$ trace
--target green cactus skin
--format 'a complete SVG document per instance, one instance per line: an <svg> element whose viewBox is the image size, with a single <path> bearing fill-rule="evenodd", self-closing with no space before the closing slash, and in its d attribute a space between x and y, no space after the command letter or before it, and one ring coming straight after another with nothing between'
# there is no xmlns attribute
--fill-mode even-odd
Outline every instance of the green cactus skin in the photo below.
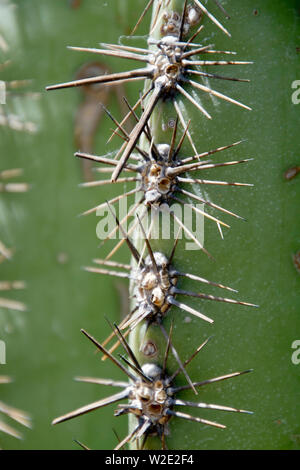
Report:
<svg viewBox="0 0 300 470"><path fill-rule="evenodd" d="M175 325L173 339L182 360L207 336L214 334L214 340L189 368L190 377L212 377L228 369L254 367L254 374L243 379L201 391L199 398L207 402L224 402L236 406L244 406L256 412L253 417L225 416L222 422L229 426L224 432L175 419L170 422L170 435L167 439L168 449L299 448L299 416L294 412L299 394L297 390L297 366L291 363L291 345L299 330L299 318L297 314L299 276L291 260L292 253L297 251L299 240L297 233L296 201L299 196L299 183L284 181L283 171L297 163L297 141L288 151L286 137L279 147L275 143L279 137L277 129L292 136L297 108L291 101L291 84L297 76L296 34L299 29L299 19L293 1L289 8L269 2L255 12L250 2L231 2L225 7L230 10L231 20L227 24L233 39L225 38L205 20L205 34L221 49L238 51L238 60L254 60L254 66L238 68L230 75L251 79L250 85L211 81L211 86L252 106L254 111L248 114L227 104L218 103L212 111L213 119L209 123L187 102L186 107L197 149L201 152L243 138L248 142L229 155L235 159L252 157L256 160L241 168L211 170L208 175L213 179L217 176L223 180L253 182L256 186L252 189L209 188L206 193L214 201L222 201L224 206L246 217L247 223L233 222L223 242L218 239L218 233L214 226L205 223L206 248L216 257L216 263L210 262L201 252L185 252L182 243L177 252L179 266L213 279L223 280L239 290L239 296L259 304L259 311L246 311L238 307L201 303L201 311L216 320L212 327L196 319L187 324L183 322L183 313L172 308L164 324L168 329L172 317ZM161 131L161 122L175 117L167 106L152 117L152 129L157 140L166 139ZM165 342L157 328L151 327L147 336L156 343L159 351L164 350ZM138 330L131 335L131 346L138 353L141 335ZM275 72L276 67L282 67L282 62L275 57L289 56L288 69ZM147 449L159 448L158 439L148 439ZM155 250L164 251L167 244L163 241L154 241ZM168 8L181 11L184 2L171 2ZM219 415L207 412L198 416L222 420ZM284 31L286 35L280 42L277 35ZM279 90L272 100L271 90ZM294 27L287 33L289 20Z"/></svg>
<svg viewBox="0 0 300 470"><path fill-rule="evenodd" d="M194 134L197 148L206 150L244 138L248 141L227 156L236 158L255 157L255 161L241 168L213 171L209 176L256 183L254 188L215 188L208 191L212 199L246 217L246 222L228 220L232 227L222 243L214 226L205 223L206 248L217 258L215 263L208 261L201 252L186 252L182 243L178 247L176 261L180 266L238 289L240 298L260 304L259 311L206 302L202 310L216 319L213 327L194 319L189 325L175 318L174 343L183 358L208 336L214 333L214 338L189 369L191 377L207 378L231 371L255 368L254 374L202 390L201 400L243 407L255 411L254 417L206 412L208 419L217 418L228 426L226 430L211 430L197 424L173 421L168 446L175 449L299 449L299 367L291 363L292 342L299 337L299 275L292 262L292 254L299 250L299 176L288 182L283 177L285 170L299 164L298 106L291 103L292 82L300 78L298 54L299 20L297 1L267 0L260 2L231 0L223 4L232 16L228 22L211 2L211 10L232 33L230 40L206 19L206 33L217 46L237 51L240 60L255 60L255 65L233 69L234 75L252 79L250 84L222 82L215 87L252 106L252 114L221 102L214 110L212 123L200 118L198 111L188 108L191 119L200 127ZM99 241L95 237L96 218L75 219L79 212L116 193L114 188L102 188L87 192L75 188L82 180L79 165L74 159L72 116L80 100L77 93L67 90L50 96L43 95L41 104L26 103L26 116L39 117L41 130L38 136L10 136L1 130L1 157L9 165L12 152L34 187L26 196L26 217L3 222L14 235L18 253L18 267L6 262L5 277L23 278L26 271L28 284L24 300L31 310L21 317L16 313L16 324L23 323L11 336L1 325L1 336L8 342L8 361L4 374L16 376L18 387L4 388L0 398L34 414L35 427L22 442L4 436L0 441L6 449L52 449L75 448L72 443L73 436L93 448L111 449L116 443L113 433L107 432L113 426L121 437L127 432L127 418L114 418L111 407L53 428L48 423L60 413L105 396L107 391L100 387L72 383L71 378L77 374L121 378L108 363L100 363L78 331L83 326L97 337L105 338L109 330L103 318L105 313L118 322L120 309L114 281L82 272L79 268L96 255ZM93 0L86 0L78 10L70 10L67 2L59 0L17 0L17 25L22 47L14 51L17 59L11 76L35 77L34 88L40 92L46 84L70 77L86 59L63 49L66 44L94 46L101 40L115 42L121 34L128 34L145 1L112 0L101 10ZM103 120L95 147L96 152L103 151L111 125ZM132 85L127 89L131 103L136 98L139 88ZM57 255L66 251L70 258L67 264L57 263ZM110 64L117 71L126 69L126 64L111 59ZM24 204L16 199L11 207L14 212ZM128 252L125 247L119 258L128 263ZM146 18L138 33L147 34ZM165 323L167 330L175 309ZM171 358L169 368L176 367ZM116 103L110 108L117 113ZM169 249L166 241L162 249Z"/></svg>

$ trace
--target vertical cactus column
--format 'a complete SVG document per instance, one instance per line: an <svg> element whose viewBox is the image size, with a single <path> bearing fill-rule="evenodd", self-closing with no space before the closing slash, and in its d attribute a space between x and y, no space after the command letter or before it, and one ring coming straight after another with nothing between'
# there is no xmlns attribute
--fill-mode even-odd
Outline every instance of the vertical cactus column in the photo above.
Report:
<svg viewBox="0 0 300 470"><path fill-rule="evenodd" d="M263 71L275 64L271 46L274 34L267 20L271 5L266 3L261 11L250 9L249 3L232 2L232 39L227 38L228 32L206 9L202 2L194 1L189 19L194 21L201 16L205 30L201 29L202 45L182 44L188 25L181 16L185 8L190 6L187 1L157 0L147 5L153 4L152 26L148 43L152 53L139 49L144 56L130 55L128 46L105 46L113 51L77 49L147 62L147 67L49 87L50 89L96 83L111 83L117 80L145 79L153 85L143 103L141 115L130 135L123 131L121 125L116 122L126 141L118 155L119 161L80 153L76 155L113 166L112 181L117 182L123 169L135 172L144 196L143 205L151 209L163 200L172 219L187 234L192 232L173 212L169 199L194 207L192 199L203 204L196 209L204 219L204 242L193 235L192 239L201 250L187 249L185 240L179 240L176 252L173 238L161 236L157 239L152 235L161 228L155 219L150 233L142 227L144 214L135 222L147 242L145 248L149 258L141 257L144 245L136 230L133 242L123 233L134 258L132 274L121 274L132 280L133 313L120 327L131 326L130 349L118 330L118 335L133 363L123 358L132 371L128 371L93 338L85 332L92 342L114 362L133 382L129 384L121 382L124 391L76 410L55 421L60 422L125 398L130 398L129 404L119 406L116 415L130 413L130 433L118 447L133 439L133 447L158 448L167 446L172 449L191 448L243 448L293 446L296 441L298 422L289 405L295 381L288 340L294 345L294 338L289 337L295 319L294 308L284 321L274 311L274 285L282 294L286 308L294 297L282 284L277 273L282 266L294 286L299 280L297 270L289 277L287 259L282 263L282 255L287 245L271 233L265 220L271 212L273 220L287 220L273 203L286 199L287 185L278 196L278 162L265 146L265 138L270 132L270 124L264 120L271 108L262 91ZM268 357L262 362L262 352L270 353L273 345L265 340L268 322L272 322L272 331L275 337L281 331L278 348L284 355L276 358L287 370L288 394L283 407L281 397L284 389L277 379L276 367ZM257 55L258 46L265 47L263 64L252 72L254 84L246 85L245 68L237 81L236 74L227 75L227 66L248 65ZM217 423L217 411L244 411L245 407L259 412L253 417L223 416L228 428ZM217 288L239 289L239 294L246 302L220 297ZM249 159L249 150L257 152L260 141L263 155L261 173ZM233 370L247 371L250 365L256 366L258 373L231 382L224 379L239 376ZM222 54L231 57L231 49L238 51L238 58L210 60L205 55ZM287 25L296 16L293 9L281 13ZM213 292L192 287L195 281L209 284ZM185 406L202 409L190 415L176 409ZM258 33L254 39L249 24L257 31L267 31L262 43ZM136 149L140 155L137 166L128 162ZM250 109L247 102L255 108L254 117L247 117L243 108ZM262 305L263 312L244 308L252 306L249 301ZM178 127L184 137L175 151ZM192 297L187 305L177 299L177 295ZM264 131L264 140L257 136L257 121ZM256 439L258 427L264 436L263 444ZM288 95L282 93L277 96L282 106ZM159 175L165 172L166 178L154 187ZM102 265L120 267L117 263L106 260ZM191 391L198 387L200 392L196 401ZM247 138L256 144L237 145ZM208 345L206 338L212 333L216 335ZM218 27L225 35L219 40ZM194 74L200 77L197 82L190 78ZM287 119L285 130L293 127ZM280 107L275 120L281 120ZM212 160L199 162L204 156ZM109 274L102 267L98 272ZM195 54L199 55L199 60L192 59ZM249 181L256 186L249 189ZM258 242L256 232L262 234ZM230 154L228 159L221 150ZM292 225L290 237L295 233ZM174 165L174 153L178 159ZM268 44L269 32L272 39ZM273 170L266 174L266 168Z"/></svg>
<svg viewBox="0 0 300 470"><path fill-rule="evenodd" d="M191 103L185 102L183 109L186 119L191 120L190 131L199 153L241 139L248 139L244 145L230 151L230 161L254 156L256 161L237 169L233 167L208 170L204 177L211 179L250 182L254 184L254 189L211 186L198 194L214 201L222 201L222 205L247 218L247 222L232 221L230 232L226 232L222 243L215 227L205 222L205 247L214 255L216 262L207 259L203 252L185 251L183 242L179 243L175 259L182 270L191 269L209 279L218 279L238 289L242 296L261 305L260 311L245 311L235 306L202 302L201 312L216 319L213 327L190 318L172 307L163 323L167 331L174 320L173 341L180 356L183 360L211 333L215 334L213 341L188 368L189 375L200 380L220 374L226 365L230 370L254 367L255 373L235 383L226 383L201 390L200 401L220 401L253 409L257 413L252 417L225 416L228 429L220 431L174 418L170 422L170 432L167 440L170 449L191 448L297 448L297 418L291 413L292 403L297 401L296 368L291 361L291 347L294 337L292 330L299 321L296 317L297 305L296 295L299 276L292 262L292 253L296 253L297 243L296 201L300 191L295 180L289 183L284 180L284 170L295 163L296 148L292 146L286 151L286 140L279 153L274 146L274 129L266 116L276 113L277 129L293 131L296 106L291 103L291 87L296 69L296 29L291 32L294 46L289 46L291 58L288 74L290 82L281 80L274 70L282 66L275 59L271 45L275 35L266 19L271 17L277 31L281 20L286 26L296 18L296 9L283 9L270 3L255 11L249 3L230 2L230 29L233 39L228 39L217 32L208 18L204 16L204 37L207 44L213 41L219 48L237 51L238 60L255 60L255 65L232 75L251 79L251 85L224 81L217 89L231 96L237 96L254 107L252 114L241 114L239 110L204 97L200 104L208 104L213 116L212 122L205 120ZM145 335L145 325L139 325L131 334L130 343L141 364L150 362L162 364L166 341L159 328L152 324ZM170 142L172 132L167 126L177 118L170 103L164 102L154 110L150 123L155 142ZM184 2L168 2L166 18L181 12ZM159 239L151 242L155 250L170 253L170 241ZM280 84L276 103L271 99L270 89L276 86L274 76ZM289 386L283 390L281 380L276 380L279 363L284 371L284 383ZM145 447L160 448L159 440L149 438ZM289 236L285 237L275 220L280 220L280 226L290 226ZM171 357L168 366L171 372L178 366ZM291 37L280 28L283 36L287 36L283 42L290 45ZM256 438L258 428L265 440L259 443ZM276 311L274 301L278 296L281 314ZM153 18L161 1L153 4ZM193 282L186 280L184 286L188 291ZM277 346L273 345L267 330L271 332ZM158 27L153 34L156 39L160 38ZM276 43L282 52L284 48L276 38ZM207 410L201 412L201 416L209 417ZM268 79L265 84L263 77L267 70ZM131 417L131 431L136 419ZM257 121L262 132L257 134ZM212 87L215 83L212 78L208 81ZM186 145L182 151L191 151ZM257 50L264 51L258 57ZM271 393L272 387L276 390L276 394ZM277 135L277 141L284 136ZM284 279L278 275L284 272ZM266 168L271 169L266 176ZM215 73L220 73L216 66Z"/></svg>

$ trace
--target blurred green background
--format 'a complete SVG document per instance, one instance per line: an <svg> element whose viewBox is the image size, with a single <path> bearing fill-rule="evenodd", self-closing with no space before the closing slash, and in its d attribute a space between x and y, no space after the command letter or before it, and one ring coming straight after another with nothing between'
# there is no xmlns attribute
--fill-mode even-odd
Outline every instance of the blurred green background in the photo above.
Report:
<svg viewBox="0 0 300 470"><path fill-rule="evenodd" d="M101 252L96 234L97 217L93 216L78 218L78 214L118 192L112 187L89 190L77 188L84 178L81 163L74 158L74 124L76 112L84 98L79 90L45 93L44 86L72 79L85 62L98 60L109 65L113 71L126 70L127 63L90 56L66 50L67 45L97 46L100 41L115 43L120 36L128 34L144 4L144 0L85 0L81 2L62 0L21 0L12 2L1 0L0 32L9 47L8 51L0 50L0 63L11 58L11 64L1 71L1 80L29 79L30 84L7 97L5 112L19 115L21 120L36 123L37 132L14 131L6 126L0 128L1 169L22 167L24 171L23 179L33 186L27 194L0 194L0 239L15 250L14 259L1 265L1 279L24 279L27 283L27 291L14 293L14 297L24 301L29 309L24 313L0 310L0 336L7 344L7 365L0 367L0 373L14 377L15 383L1 386L1 400L30 412L33 417L33 430L24 432L25 440L19 441L0 435L1 446L7 449L61 449L78 448L71 440L75 438L95 449L108 449L117 444L112 427L123 437L127 429L127 418L112 418L112 406L54 428L49 424L53 418L72 409L105 396L108 392L102 387L71 382L75 374L118 378L118 371L107 362L103 363L79 331L82 326L100 340L105 338L109 330L103 315L118 322L125 303L125 283L86 273L80 268L113 246L108 244ZM217 265L205 265L199 254L179 252L178 259L196 273L200 266L204 277L226 283L240 290L240 298L260 304L260 311L248 312L212 305L205 306L203 313L213 314L216 321L213 331L204 325L197 331L196 320L176 331L177 346L185 349L187 338L200 340L213 333L215 338L201 359L201 373L204 378L254 366L255 375L204 393L205 399L254 410L254 417L225 417L230 428L221 433L189 423L183 423L179 446L189 448L189 432L196 436L202 448L300 448L299 402L300 398L300 367L291 363L292 341L300 339L299 294L300 278L292 262L292 254L300 250L299 177L289 182L284 181L283 171L300 163L299 108L291 103L292 81L300 79L299 60L299 1L240 1L223 2L231 14L230 29L233 39L224 38L215 28L207 28L218 48L237 50L241 60L254 59L255 65L232 75L252 78L250 85L225 83L218 89L252 106L255 110L248 116L226 104L216 106L213 123L203 123L197 144L200 152L247 137L245 148L234 151L232 159L254 156L256 160L245 168L226 172L228 179L255 183L255 189L214 190L211 198L247 218L247 224L233 221L231 230L221 243L214 228L207 226L205 233L208 248L218 260ZM94 152L102 155L115 148L117 144L105 145L112 124L103 116L95 137ZM121 113L116 94L110 95L110 109L120 118ZM128 85L125 95L134 103L140 85ZM117 259L128 261L128 254L125 248ZM147 20L138 33L147 34ZM130 44L145 44L142 39L130 40ZM211 9L219 17L220 13L212 3ZM222 172L209 175L222 179ZM40 93L39 97L31 97L30 92Z"/></svg>
<svg viewBox="0 0 300 470"><path fill-rule="evenodd" d="M7 347L7 365L1 366L0 373L13 376L15 380L14 384L1 386L1 399L33 414L33 431L27 432L24 441L19 442L1 435L1 445L5 448L50 448L54 449L73 448L72 439L77 438L96 448L111 448L116 440L110 425L112 410L107 409L69 425L53 428L49 425L51 420L68 409L98 398L105 390L71 382L74 375L112 375L110 363L100 364L95 358L93 349L82 336L79 329L84 327L102 340L110 329L103 320L104 314L114 320L120 319L122 285L125 290L126 284L86 273L80 269L99 253L98 247L100 242L96 237L96 216L84 218L76 217L84 210L99 202L98 192L77 188L83 180L82 164L72 156L76 149L74 141L74 116L83 99L80 92L57 94L44 92L45 85L61 80L72 79L82 64L96 60L66 50L66 45L97 45L101 39L113 43L120 34L127 34L136 14L132 1L82 1L80 6L66 0L28 0L13 2L1 2L0 30L9 47L7 53L1 52L3 61L8 58L13 62L1 74L1 80L33 79L27 88L18 89L18 95L7 97L6 112L18 114L22 120L35 123L38 129L35 134L13 131L5 127L1 127L1 168L25 168L23 179L33 186L27 194L1 194L1 239L7 246L16 247L14 259L1 265L1 278L6 279L26 279L27 291L14 293L13 297L24 301L28 307L27 313L0 310L0 337L5 340ZM105 117L101 121L101 129L96 135L95 148L104 154L111 125ZM118 432L122 435L127 428L126 417L117 421ZM110 103L111 109L120 117L119 105L113 94ZM41 93L39 97L24 96L25 91ZM127 96L135 95L136 91L128 87ZM116 191L105 187L105 196ZM118 70L116 62L112 65Z"/></svg>

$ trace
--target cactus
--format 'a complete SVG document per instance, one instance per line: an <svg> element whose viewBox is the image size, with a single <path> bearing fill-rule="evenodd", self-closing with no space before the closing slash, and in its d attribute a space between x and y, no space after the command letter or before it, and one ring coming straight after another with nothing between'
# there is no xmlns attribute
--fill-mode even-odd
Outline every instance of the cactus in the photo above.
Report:
<svg viewBox="0 0 300 470"><path fill-rule="evenodd" d="M299 251L297 233L297 197L299 193L298 177L287 181L283 173L297 165L296 142L285 139L286 129L291 137L295 131L297 106L291 103L292 83L296 78L296 39L299 28L295 2L267 2L256 12L251 1L232 1L225 4L232 18L227 22L212 0L204 3L232 34L231 40L222 34L208 18L204 18L205 30L219 49L237 50L240 60L254 60L255 64L241 70L241 78L251 78L251 84L224 82L218 90L251 106L254 111L249 114L230 105L206 101L213 118L209 123L199 117L199 111L185 102L187 119L191 119L191 133L199 153L247 138L247 143L233 149L229 156L237 160L255 156L255 161L241 167L207 169L207 179L223 179L226 170L226 181L254 182L254 188L210 187L201 195L245 217L247 222L223 218L231 227L222 240L215 224L205 223L205 247L217 261L208 260L202 251L185 251L185 241L179 240L174 263L182 271L196 274L239 290L239 298L259 304L260 310L244 309L238 306L201 301L201 312L216 321L213 326L196 319L186 320L186 315L172 307L164 321L164 328L168 332L174 318L172 342L183 361L210 335L214 337L187 369L193 381L216 377L231 371L254 368L256 372L242 378L204 387L196 401L237 406L255 411L254 416L224 415L224 421L220 420L220 411L198 410L194 414L208 420L219 420L227 425L227 430L211 429L200 424L172 418L167 442L168 448L299 448L299 418L294 410L299 399L297 395L297 367L291 362L292 346L299 323L297 312L297 291L299 275L293 263L293 256ZM103 313L109 313L112 320L118 321L119 306L115 298L106 298L103 306L103 295L109 285L113 296L112 284L107 278L78 272L78 267L95 255L96 244L91 247L94 222L73 221L72 216L91 204L93 197L82 191L75 193L73 184L80 181L77 163L61 157L71 153L71 124L66 131L62 128L55 144L52 138L57 130L56 123L43 111L55 129L47 129L40 147L45 148L46 136L48 157L43 160L43 168L33 168L33 176L39 185L46 171L49 183L39 194L51 200L54 181L59 180L64 204L60 203L61 235L59 239L52 223L58 219L37 197L29 194L29 203L36 208L33 198L39 202L38 216L29 218L36 228L38 244L30 241L29 246L40 254L32 272L48 272L48 291L45 280L35 284L36 291L48 292L51 300L55 294L57 313L38 296L30 314L32 333L26 328L27 340L22 340L23 351L36 339L35 351L45 352L54 349L56 354L42 364L31 358L31 377L38 373L51 378L46 386L41 386L44 407L34 407L34 393L31 408L26 402L26 409L37 408L39 440L28 441L27 446L65 447L73 436L93 447L117 445L108 442L107 429L99 429L100 414L96 413L58 428L49 435L48 419L70 406L70 397L75 408L80 402L79 392L85 391L84 402L98 399L106 393L98 388L82 389L80 385L69 385L71 375L83 374L98 375L98 361L87 353L76 332L83 325L101 339L110 328L99 326ZM55 115L70 123L70 111L75 108L75 97L66 91L63 101L58 95L45 98L50 106L55 106ZM174 118L172 109L166 107L161 115L154 114L151 129L154 134L170 141L173 129L167 129L168 122ZM149 362L161 361L167 344L159 328L152 324L146 336L159 347L160 355ZM69 75L61 72L62 55L57 60L61 69L45 70L41 78L41 86ZM143 355L139 352L140 338L138 327L129 341L139 362L144 363ZM68 239L68 253L75 261L73 265L54 261ZM170 253L169 242L165 240L150 240L155 251ZM99 204L116 190L98 188L93 200ZM80 45L84 28L73 35L70 26L67 43ZM38 220L53 227L52 236L39 231ZM101 418L117 426L110 410L102 410ZM111 366L105 361L100 369L104 376L112 377ZM84 60L75 54L69 60L74 70ZM167 367L171 372L179 366L170 353ZM193 290L195 282L186 278L181 288ZM47 395L60 389L58 404ZM160 443L152 438L147 441L147 446L158 447ZM110 40L115 41L121 27L119 22ZM101 122L103 135L108 136L109 125ZM86 39L86 45L98 43L99 37ZM82 28L91 15L89 8L87 16L82 15ZM117 260L129 262L125 250ZM199 305L198 298L187 303L196 309ZM74 236L75 230L83 230L83 224L87 224L86 232ZM55 51L61 51L61 37L55 44ZM49 340L44 344L45 318ZM177 377L179 385L186 386L186 378ZM30 6L22 6L22 16L28 14ZM59 5L59 12L63 16L68 6ZM201 132L194 131L194 122L201 124ZM138 88L130 92L132 101L137 94ZM83 310L89 312L89 318L80 316ZM123 429L117 433L123 437L126 425L123 421ZM119 6L113 6L105 15L117 10ZM187 141L182 149L191 152ZM47 245L47 259L41 259ZM74 282L78 282L74 302ZM30 256L23 254L23 262L28 261ZM283 65L283 59L287 54L289 62ZM219 290L215 287L212 293L217 296ZM182 399L192 400L190 393ZM270 227L279 221L275 231ZM90 300L83 306L83 297ZM128 23L134 25L132 14ZM276 137L270 123L276 127ZM63 316L68 310L73 316ZM123 8L130 4L122 1ZM141 9L145 2L138 2ZM58 141L61 145L57 156ZM59 362L61 373L56 370Z"/></svg>
<svg viewBox="0 0 300 470"><path fill-rule="evenodd" d="M284 266L285 277L293 276L293 286L300 282L291 261L291 254L286 246L284 261L275 256L268 257L277 248L269 246L265 255L266 246L262 249L257 242L261 237L253 236L254 230L261 234L266 230L265 219L269 212L267 208L269 204L273 207L273 198L268 194L263 203L258 200L263 193L263 168L269 165L272 170L269 175L269 189L274 188L277 198L285 199L289 190L283 176L283 164L277 166L268 141L267 145L259 146L255 153L255 162L238 171L238 178L255 183L255 188L242 194L240 190L210 189L208 195L214 200L218 195L225 206L245 216L249 220L243 225L234 223L231 231L226 234L223 246L217 239L218 233L206 224L205 229L206 248L216 256L217 263L208 263L201 253L186 253L186 260L181 259L182 267L203 267L207 278L216 278L216 273L222 273L222 279L240 291L246 297L251 298L261 306L260 312L237 312L222 305L205 305L203 312L209 316L213 310L217 319L213 328L217 343L207 351L207 356L200 367L191 368L191 374L219 371L220 364L228 364L232 367L249 367L249 361L256 373L247 379L247 384L240 383L232 388L221 387L215 391L207 390L202 398L221 397L229 403L240 399L244 405L256 412L253 417L237 422L235 417L225 422L230 424L227 430L218 434L215 430L209 429L198 431L189 423L185 425L178 420L170 423L169 448L276 448L280 447L291 448L297 445L297 422L287 408L281 407L279 397L268 398L263 405L255 400L261 389L263 397L274 381L276 365L267 361L263 365L257 355L262 346L258 338L253 336L254 332L265 328L266 323L274 321L274 326L279 321L274 310L274 301L270 297L273 281L271 266ZM249 103L255 110L253 114L237 118L238 110L219 110L212 122L201 120L201 135L196 144L201 150L207 141L212 146L220 144L220 138L247 138L245 149L237 149L237 158L244 158L244 151L253 151L258 138L254 123L262 101L267 112L271 112L270 104L262 97L261 78L263 63L257 55L258 44L254 41L252 31L264 27L268 11L268 5L257 12L245 3L241 6L231 2L231 27L233 47L243 58L255 60L254 71L247 68L247 77L251 78L251 95L242 83L239 87L244 102ZM290 361L290 346L294 340L287 323L295 321L296 306L293 314L290 309L289 319L284 321L282 336L276 335L278 348L284 351L285 367L292 388L287 393L291 404L294 400L296 371ZM185 325L182 321L178 329L178 314L174 323L174 338L179 354L184 354L187 348L186 339L194 346L209 332L209 327L203 324L200 333L193 321ZM261 275L257 269L259 256L269 265L263 269L265 273L263 285L268 286L269 295L262 292L257 283ZM278 120L282 119L279 102L291 103L289 83L277 101ZM290 292L281 287L282 303L288 308L290 300ZM265 441L259 444L253 437L255 427L262 430ZM131 342L134 351L138 351L140 338L137 332ZM193 107L186 105L188 117L198 123ZM161 111L153 121L163 118L166 123L172 116L167 108L165 117ZM265 61L272 68L272 58L265 43ZM226 89L232 93L238 87L230 82ZM241 25L248 18L252 27L244 29ZM280 214L281 219L287 217L292 221L292 206L289 214ZM294 46L289 52L296 62L296 50ZM225 177L236 177L236 172L229 170ZM286 115L286 126L291 126L291 115ZM164 338L155 338L158 345L164 344ZM296 108L289 104L290 113L296 113ZM289 13L290 19L297 13L291 9ZM295 62L290 62L291 71L295 69ZM153 341L152 333L148 332L147 338ZM283 187L279 194L276 190L279 186ZM289 239L289 246L297 241ZM287 421L289 425L284 431L284 425ZM219 175L223 177L224 172L220 169ZM258 349L253 351L252 342ZM257 382L263 385L256 388ZM294 198L297 191L294 186ZM279 13L288 15L287 11ZM239 432L234 431L236 425ZM156 444L151 442L150 448ZM161 129L157 124L155 129ZM266 123L263 128L267 131ZM292 158L292 165L296 163Z"/></svg>
<svg viewBox="0 0 300 470"><path fill-rule="evenodd" d="M194 136L198 127L198 123L200 118L196 119L195 113L189 102L183 104L182 101L177 99L177 106L183 105L181 112L184 108L184 113L179 114L178 109L172 110L168 102L162 104L159 108L155 109L151 117L151 126L155 142L164 142L164 143L170 139L170 130L165 132L161 130L163 123L173 122L176 117L182 120L182 114L192 121L189 129L190 133L189 139L194 150L198 150L198 146L201 145L200 151L195 152L201 154L204 150L200 139L200 143L194 144ZM155 325L148 328L146 335L144 331L145 327L142 325L137 328L132 334L130 343L134 352L138 357L142 364L146 362L162 363L162 354L166 340L164 332L160 333ZM194 323L197 321L194 317L189 316L189 313L193 313L193 310L187 310L185 304L177 303L177 310L173 307L166 318L164 323L169 324L170 320L172 319L174 323L174 331L172 339L173 344L181 343L180 338L182 334L182 330L186 329L191 338L190 343L197 347L197 341L200 342L204 340L202 329L206 329L206 325L201 323L198 328ZM170 449L186 448L186 444L183 443L181 428L187 426L177 417L182 417L179 412L176 418L170 421L169 429L165 430L169 435L167 439L167 444ZM157 25L154 31L161 31L164 37L165 33L165 30L168 26L168 18L180 17L184 3L185 2L169 2L165 10L164 18L166 18L167 26ZM215 199L214 191L215 187L214 185L206 187L204 184L205 192L200 191L195 189L196 182L194 182L193 188L200 201L206 200L210 202ZM201 276L202 272L198 269L210 264L205 255L206 254L201 253L198 258L195 254L193 265L197 269L196 273ZM201 137L206 125L206 121L205 116L210 118L210 114L206 112L207 106L207 100L203 102L206 104L204 106L201 99L201 108L200 110L205 117L201 117ZM211 306L206 305L202 302L200 305L201 312L205 314L204 318L211 317L210 313L215 307L214 301ZM148 343L154 345L157 353L149 359L145 353ZM149 437L146 444L146 448L159 448L159 444L157 439ZM162 251L166 250L166 244L160 240L155 240L154 244L157 251ZM190 421L199 419L204 416L194 412L184 416ZM183 397L183 403L186 403L186 398L194 403L198 401L198 396L196 400L192 395L192 390L191 392ZM187 278L184 284L186 291L190 289L195 290L194 283L189 282ZM155 22L156 14L155 13L161 4L161 2L154 2L153 24ZM180 357L186 356L186 348L177 347L177 350ZM201 431L205 436L208 433L216 433L216 430L210 430L208 425ZM213 146L218 140L216 129L212 127L210 129L211 134L216 134L213 140ZM205 246L206 248L210 240L207 240L207 224L205 224ZM193 448L190 439L190 435L194 435L196 432L196 428L194 433L190 430L188 448ZM130 431L135 427L135 420L133 417L130 421ZM189 200L185 202L190 202L193 196L189 191L182 194L189 196ZM221 179L227 181L227 175L224 171ZM210 345L211 351L211 357L214 357L214 349L212 345ZM219 397L222 397L222 386L219 386ZM174 368L174 363L171 362L170 369L172 374ZM214 179L214 168L212 168L211 173L212 177L209 179ZM200 446L199 441L197 441L194 448L199 448ZM238 193L240 198L247 197L247 195ZM181 260L179 264L181 271L184 264ZM206 370L201 369L203 378L203 372L206 376ZM185 157L184 151L187 152L186 145L182 153ZM203 178L206 178L206 172L204 167L204 174ZM156 34L156 39L159 39L160 34ZM212 86L206 82L205 85L208 85L210 89ZM242 170L238 174L244 175ZM200 392L202 397L202 393L204 393L201 388ZM209 391L206 391L207 396L209 397ZM195 370L199 372L199 367L193 370ZM229 191L226 187L222 190ZM224 49L223 45L218 49ZM181 309L185 308L185 314ZM206 411L205 417L209 416ZM196 424L190 423L191 427ZM214 271L212 270L212 276L214 276ZM193 362L194 368L197 367ZM176 116L176 110L179 117ZM222 196L222 205L224 199ZM230 87L235 90L234 86ZM225 49L229 49L228 45ZM241 60L239 56L237 60ZM194 118L196 122L192 122ZM187 257L190 253L186 253ZM196 259L200 259L197 263ZM235 314L233 310L231 314ZM218 324L219 317L216 322ZM201 354L199 359L201 362ZM135 444L133 444L133 448L135 448ZM236 182L236 175L234 179ZM188 373L190 376L190 369ZM184 126L183 122L180 123ZM218 147L218 143L215 147ZM178 329L178 323L180 326ZM179 334L177 332L179 328ZM165 439L164 435L163 442ZM191 388L191 386L186 388Z"/></svg>

